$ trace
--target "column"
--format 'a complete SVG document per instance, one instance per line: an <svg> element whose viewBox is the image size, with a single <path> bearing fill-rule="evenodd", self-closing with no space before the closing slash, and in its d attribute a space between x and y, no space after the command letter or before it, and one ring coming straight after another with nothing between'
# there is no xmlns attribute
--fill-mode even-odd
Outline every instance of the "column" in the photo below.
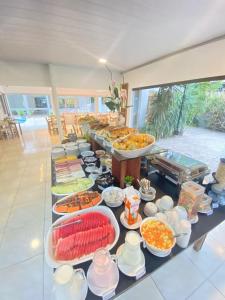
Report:
<svg viewBox="0 0 225 300"><path fill-rule="evenodd" d="M52 95L50 95L51 102L52 104L52 108L53 112L56 117L58 130L59 132L60 141L62 141L64 138L64 136L61 124L61 119L60 115L58 102L56 88L54 87L52 87Z"/></svg>

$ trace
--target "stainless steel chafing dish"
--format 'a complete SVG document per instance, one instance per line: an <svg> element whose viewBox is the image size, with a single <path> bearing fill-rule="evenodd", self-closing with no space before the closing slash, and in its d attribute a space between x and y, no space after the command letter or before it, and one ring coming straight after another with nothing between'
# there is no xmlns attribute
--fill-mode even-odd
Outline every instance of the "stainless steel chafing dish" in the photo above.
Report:
<svg viewBox="0 0 225 300"><path fill-rule="evenodd" d="M165 152L156 154L152 156L146 156L149 165L154 168L154 170L159 172L160 174L165 175L169 179L177 184L181 184L184 182L191 180L199 181L201 182L206 175L211 172L206 164L185 155L169 150Z"/></svg>

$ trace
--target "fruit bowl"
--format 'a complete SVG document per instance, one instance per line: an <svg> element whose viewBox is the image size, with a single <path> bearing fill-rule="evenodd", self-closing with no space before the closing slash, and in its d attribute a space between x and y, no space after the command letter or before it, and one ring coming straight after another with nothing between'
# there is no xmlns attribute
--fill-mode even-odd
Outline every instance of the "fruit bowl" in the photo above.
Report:
<svg viewBox="0 0 225 300"><path fill-rule="evenodd" d="M114 151L127 158L133 158L141 156L148 152L151 148L152 146L155 142L155 137L151 135L147 134L132 134L125 137L115 140L112 145Z"/></svg>
<svg viewBox="0 0 225 300"><path fill-rule="evenodd" d="M120 231L118 223L112 211L108 207L102 206L89 208L61 217L54 222L50 227L45 240L45 257L47 262L50 267L55 268L63 264L76 265L88 261L92 259L95 251L100 248L103 247L110 250L114 247L119 239ZM104 226L101 222L101 220L105 221ZM97 213L99 217L95 217ZM112 231L108 231L109 228Z"/></svg>
<svg viewBox="0 0 225 300"><path fill-rule="evenodd" d="M171 226L167 223L154 217L148 217L143 220L140 227L140 232L148 250L154 255L160 257L164 257L168 256L171 252L172 248L175 246L176 242L176 238L174 237L175 233ZM157 247L155 243L156 241L158 245L162 240L164 243L164 238L165 236L169 236L169 238L166 242L166 246ZM154 226L152 227L148 227L150 228L146 230L146 226L148 224ZM154 235L156 234L158 238L154 240ZM160 236L163 238L159 238L158 232L161 232ZM150 243L149 241L151 238L152 242ZM155 228L157 230L157 234L155 230ZM151 236L148 234L151 233ZM146 237L149 236L149 238Z"/></svg>

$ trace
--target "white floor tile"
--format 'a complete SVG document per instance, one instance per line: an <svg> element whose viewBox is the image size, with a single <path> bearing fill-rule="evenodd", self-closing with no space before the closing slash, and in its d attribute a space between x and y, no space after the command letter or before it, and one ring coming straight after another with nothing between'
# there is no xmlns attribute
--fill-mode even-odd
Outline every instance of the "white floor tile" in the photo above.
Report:
<svg viewBox="0 0 225 300"><path fill-rule="evenodd" d="M153 273L152 277L163 296L168 300L181 300L186 298L206 279L200 272L194 264L184 255L180 254L164 265Z"/></svg>
<svg viewBox="0 0 225 300"><path fill-rule="evenodd" d="M209 281L206 281L187 299L190 300L198 300L202 299L207 300L224 300L225 298Z"/></svg>
<svg viewBox="0 0 225 300"><path fill-rule="evenodd" d="M25 203L29 204L30 203L36 203L34 204L40 203L44 203L45 199L45 194L44 185L42 184L37 184L39 185L29 186L25 189L24 189L20 187L19 188L18 192L15 198L14 204L17 205Z"/></svg>
<svg viewBox="0 0 225 300"><path fill-rule="evenodd" d="M43 226L29 225L21 228L15 229L6 229L2 236L2 240L0 248L0 269L25 260L43 252Z"/></svg>
<svg viewBox="0 0 225 300"><path fill-rule="evenodd" d="M40 202L38 203L26 203L16 206L14 206L10 214L7 225L9 229L15 229L26 226L30 226L32 224L38 225L41 224L43 225L44 215L44 203Z"/></svg>
<svg viewBox="0 0 225 300"><path fill-rule="evenodd" d="M41 254L23 263L15 265L5 269L0 270L0 299L3 300L43 300L43 258Z"/></svg>
<svg viewBox="0 0 225 300"><path fill-rule="evenodd" d="M5 227L8 221L10 213L10 209L11 211L10 207L3 207L5 208L1 208L0 211L0 230L4 230Z"/></svg>
<svg viewBox="0 0 225 300"><path fill-rule="evenodd" d="M225 263L220 266L220 267L209 279L210 282L225 296Z"/></svg>
<svg viewBox="0 0 225 300"><path fill-rule="evenodd" d="M144 279L139 283L132 288L131 288L127 291L116 298L118 300L143 300L147 299L158 300L163 300L163 298L155 284L151 277L150 276Z"/></svg>
<svg viewBox="0 0 225 300"><path fill-rule="evenodd" d="M44 300L49 300L53 299L53 269L48 266L44 260L44 273L43 277L44 281L44 287L43 285L44 291Z"/></svg>
<svg viewBox="0 0 225 300"><path fill-rule="evenodd" d="M202 249L198 252L195 251L192 246L188 248L185 252L185 253L190 259L206 277L209 277L212 273L216 271L221 264L225 261L225 247L221 244L214 240L208 239L207 238L205 242L203 245Z"/></svg>

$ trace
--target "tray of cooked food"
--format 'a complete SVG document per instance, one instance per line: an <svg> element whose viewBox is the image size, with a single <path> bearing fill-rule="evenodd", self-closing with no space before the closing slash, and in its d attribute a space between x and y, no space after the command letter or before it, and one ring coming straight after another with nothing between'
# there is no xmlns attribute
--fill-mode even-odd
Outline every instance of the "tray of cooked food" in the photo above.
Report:
<svg viewBox="0 0 225 300"><path fill-rule="evenodd" d="M66 183L55 184L57 185L52 186L51 190L53 195L58 196L66 196L70 194L86 191L87 190L94 186L95 182L92 178L78 178Z"/></svg>
<svg viewBox="0 0 225 300"><path fill-rule="evenodd" d="M115 246L119 238L120 232L118 223L112 211L108 207L102 206L97 206L67 215L61 217L54 222L50 227L47 236L45 246L45 255L47 263L52 267L55 268L62 264L67 264L74 265L88 261L92 259L95 251L98 249L103 247L110 250Z"/></svg>
<svg viewBox="0 0 225 300"><path fill-rule="evenodd" d="M134 158L143 155L148 152L152 146L155 142L155 137L149 134L139 133L134 133L136 134L131 134L123 138L118 139L114 141L112 145L115 151L122 155L123 156L129 158Z"/></svg>
<svg viewBox="0 0 225 300"><path fill-rule="evenodd" d="M58 215L63 215L68 214L84 209L92 207L98 205L102 202L102 198L100 194L96 191L84 191L86 192L82 192L64 197L64 198L59 200L54 204L53 208L53 212Z"/></svg>

